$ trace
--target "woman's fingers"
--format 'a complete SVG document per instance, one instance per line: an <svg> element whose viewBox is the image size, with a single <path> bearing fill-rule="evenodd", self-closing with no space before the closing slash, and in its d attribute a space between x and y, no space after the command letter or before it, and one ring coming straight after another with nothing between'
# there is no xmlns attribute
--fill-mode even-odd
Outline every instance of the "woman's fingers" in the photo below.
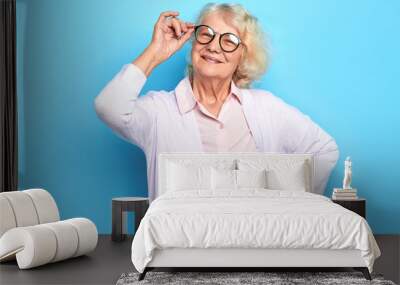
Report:
<svg viewBox="0 0 400 285"><path fill-rule="evenodd" d="M182 21L177 18L180 12L172 11L167 11L162 13L161 13L155 25L153 30L153 34L151 43L152 49L157 55L157 61L162 62L169 58L173 54L183 46L185 42L189 39L192 34L194 30L194 24L187 22Z"/></svg>
<svg viewBox="0 0 400 285"><path fill-rule="evenodd" d="M175 11L164 11L166 12L162 12L159 17L157 21L157 23L165 20L165 18L170 17L175 17L179 15L179 12Z"/></svg>
<svg viewBox="0 0 400 285"><path fill-rule="evenodd" d="M189 28L187 32L182 35L181 38L178 39L179 45L180 46L182 46L190 37L194 31L194 30L193 26L192 28Z"/></svg>
<svg viewBox="0 0 400 285"><path fill-rule="evenodd" d="M179 12L175 11L166 11L161 13L157 21L156 25L160 27L166 26L173 34L175 34L176 38L179 39L185 34L187 33L190 28L194 27L194 24L187 22L181 21L180 19L176 18L179 14ZM163 25L159 24L163 23ZM165 32L167 31L166 29Z"/></svg>
<svg viewBox="0 0 400 285"><path fill-rule="evenodd" d="M186 23L182 21L180 21L181 29L183 32L187 32L188 29Z"/></svg>
<svg viewBox="0 0 400 285"><path fill-rule="evenodd" d="M175 18L171 20L171 24L173 28L178 39L188 32L190 29L194 29L195 25L193 23L187 22L182 21L176 18Z"/></svg>
<svg viewBox="0 0 400 285"><path fill-rule="evenodd" d="M156 24L164 33L167 33L177 39L179 48L189 39L192 34L194 30L195 25L193 23L181 21L180 19L176 18L180 13L176 11L167 11L162 13L161 13Z"/></svg>
<svg viewBox="0 0 400 285"><path fill-rule="evenodd" d="M187 22L185 23L187 28L194 28L195 26L196 25L190 22Z"/></svg>
<svg viewBox="0 0 400 285"><path fill-rule="evenodd" d="M189 22L180 21L182 31L187 32L190 28L194 27L194 24L193 24Z"/></svg>
<svg viewBox="0 0 400 285"><path fill-rule="evenodd" d="M171 21L171 23L175 31L176 36L179 38L182 34L182 29L181 27L180 20L176 19L177 18L172 18Z"/></svg>
<svg viewBox="0 0 400 285"><path fill-rule="evenodd" d="M182 22L182 24L185 28L184 32L179 40L183 40L184 42L188 40L193 32L194 32L194 24L188 23L186 23Z"/></svg>

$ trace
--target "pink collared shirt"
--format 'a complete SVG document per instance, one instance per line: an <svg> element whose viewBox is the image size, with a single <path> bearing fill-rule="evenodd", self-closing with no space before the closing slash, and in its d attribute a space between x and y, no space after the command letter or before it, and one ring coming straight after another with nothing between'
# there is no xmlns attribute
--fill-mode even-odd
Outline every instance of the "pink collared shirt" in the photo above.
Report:
<svg viewBox="0 0 400 285"><path fill-rule="evenodd" d="M194 111L200 134L202 145L205 152L257 152L255 141L245 117L242 107L241 94L240 90L235 85L233 81L231 82L230 93L222 105L217 117L209 112L201 103L196 100L189 80L186 80L184 84L189 85L185 89L187 92L177 100L179 107L183 112Z"/></svg>

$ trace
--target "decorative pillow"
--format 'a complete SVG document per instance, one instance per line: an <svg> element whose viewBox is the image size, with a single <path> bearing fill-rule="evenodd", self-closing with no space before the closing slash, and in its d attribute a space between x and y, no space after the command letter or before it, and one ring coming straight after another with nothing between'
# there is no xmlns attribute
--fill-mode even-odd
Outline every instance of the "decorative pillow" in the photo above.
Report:
<svg viewBox="0 0 400 285"><path fill-rule="evenodd" d="M306 179L305 175L304 162L302 165L298 165L298 167L294 168L290 168L282 170L275 169L268 171L267 175L268 185L268 189L280 190L306 191L307 187Z"/></svg>
<svg viewBox="0 0 400 285"><path fill-rule="evenodd" d="M218 169L213 167L212 170L212 188L215 190L223 190L221 189L228 190L236 190L236 170L230 169Z"/></svg>
<svg viewBox="0 0 400 285"><path fill-rule="evenodd" d="M237 186L238 189L243 188L266 188L268 187L267 180L267 171L266 169L262 169L260 170L257 169L253 170L236 170Z"/></svg>
<svg viewBox="0 0 400 285"><path fill-rule="evenodd" d="M303 160L275 159L270 159L266 160L262 159L252 159L254 160L246 159L247 160L241 159L238 162L238 168L241 170L267 169L267 189L280 190L305 191L310 191L310 182L308 178L309 172L308 164Z"/></svg>
<svg viewBox="0 0 400 285"><path fill-rule="evenodd" d="M211 190L211 167L205 166L198 166L177 164L172 162L168 162L167 179L167 191L172 191L199 190Z"/></svg>

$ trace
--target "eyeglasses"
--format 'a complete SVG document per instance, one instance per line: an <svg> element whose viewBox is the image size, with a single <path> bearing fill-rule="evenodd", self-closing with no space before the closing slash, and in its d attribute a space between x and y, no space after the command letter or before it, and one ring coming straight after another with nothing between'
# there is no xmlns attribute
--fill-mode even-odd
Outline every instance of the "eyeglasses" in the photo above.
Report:
<svg viewBox="0 0 400 285"><path fill-rule="evenodd" d="M219 40L219 44L221 48L224 52L229 52L229 53L234 51L238 48L241 43L241 41L239 37L232 33L222 33L224 34L220 34ZM195 26L195 37L198 43L203 44L207 44L213 41L217 33L210 27L206 25L197 25L199 26Z"/></svg>

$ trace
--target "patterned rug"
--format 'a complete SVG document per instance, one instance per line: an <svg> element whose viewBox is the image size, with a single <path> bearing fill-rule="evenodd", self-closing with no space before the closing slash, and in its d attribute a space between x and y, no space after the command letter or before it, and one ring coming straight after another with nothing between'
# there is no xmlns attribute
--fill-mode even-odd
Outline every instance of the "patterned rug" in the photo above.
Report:
<svg viewBox="0 0 400 285"><path fill-rule="evenodd" d="M384 280L382 276L373 274L370 276L374 279L371 281L366 280L361 272L161 272L151 271L146 274L145 280L138 281L139 274L134 272L128 273L123 273L115 285L154 284L161 285L168 284L177 285L196 284L231 285L238 284L242 285L251 284L283 285L306 284L325 284L332 285L363 284L396 285L392 281Z"/></svg>

